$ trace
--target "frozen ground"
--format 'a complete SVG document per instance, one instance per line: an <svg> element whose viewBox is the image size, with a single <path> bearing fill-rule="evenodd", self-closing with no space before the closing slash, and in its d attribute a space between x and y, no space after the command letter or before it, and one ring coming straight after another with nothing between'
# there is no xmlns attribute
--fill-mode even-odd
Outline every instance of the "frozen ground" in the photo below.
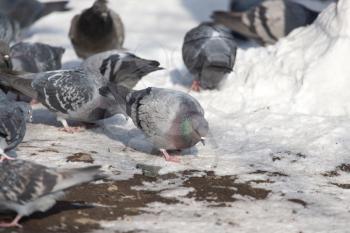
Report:
<svg viewBox="0 0 350 233"><path fill-rule="evenodd" d="M98 225L98 232L287 232L349 232L348 224L350 208L350 101L350 65L350 0L340 0L337 7L332 4L312 26L297 30L273 47L239 50L234 71L220 91L192 93L204 106L211 130L209 142L205 147L201 145L184 152L181 164L167 163L161 157L149 154L151 147L140 131L120 116L100 123L98 128L94 128L72 135L58 131L54 118L40 106L34 113L34 123L29 125L26 138L17 151L20 157L48 165L66 167L86 165L82 163L66 163L66 157L81 152L91 154L95 164L103 164L105 169L113 174L116 180L129 180L131 187L126 193L136 200L143 200L143 193L156 193L157 197L143 205L136 205L137 212L121 218L102 217L103 221L96 221L93 213L84 224ZM180 49L185 32L210 16L211 10L226 9L228 3L223 0L154 0L150 1L128 0L110 0L111 7L120 13L126 27L126 48L146 58L159 60L166 71L158 72L147 77L136 87L158 86L188 91L189 76L182 63ZM71 0L72 12L52 15L42 20L30 29L28 41L39 41L64 46L67 50L64 57L65 67L72 67L79 63L67 37L69 22L73 15L91 4L90 0ZM135 174L141 171L135 168L138 163L161 167L160 174L172 174L150 179L139 178L135 183ZM127 182L116 184L113 190L124 190ZM129 209L116 203L114 211ZM91 189L91 196L96 195L95 189ZM30 218L25 225L31 223Z"/></svg>

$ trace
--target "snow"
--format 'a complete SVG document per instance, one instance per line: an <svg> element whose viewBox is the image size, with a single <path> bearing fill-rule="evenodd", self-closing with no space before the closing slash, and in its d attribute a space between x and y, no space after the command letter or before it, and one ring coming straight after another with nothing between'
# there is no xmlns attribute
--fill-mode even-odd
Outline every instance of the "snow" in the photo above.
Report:
<svg viewBox="0 0 350 233"><path fill-rule="evenodd" d="M277 44L264 48L239 49L234 70L220 91L204 91L190 94L197 98L205 109L211 131L207 146L199 145L184 152L181 164L166 163L162 158L149 154L151 146L141 132L134 127L131 121L119 116L100 123L100 127L72 135L58 131L54 117L41 107L34 112L34 123L29 125L25 141L19 148L18 156L52 166L68 167L83 165L65 162L65 158L73 153L95 151L95 164L101 164L117 179L126 179L138 171L135 167L137 163L161 166L161 174L185 170L213 170L218 175L234 175L242 182L268 178L270 183L257 183L253 186L272 190L265 200L253 200L241 196L227 207L209 207L207 202L197 202L184 196L192 190L176 185L169 186L161 183L136 188L161 190L164 196L173 196L182 202L174 205L152 203L147 208L147 213L125 219L101 223L106 229L100 232L130 231L167 232L256 232L347 232L350 207L350 192L331 183L345 184L349 181L350 173L340 172L339 176L332 177L321 175L343 164L350 164L350 100L350 68L348 64L350 53L350 0L340 0L338 5L332 4L325 10L313 25L295 30L287 37L280 40ZM166 70L154 73L146 77L137 86L138 90L149 86L164 87L187 91L190 77L182 62L181 49L184 34L203 20L208 20L212 10L227 9L228 2L223 0L153 0L146 3L135 0L111 0L109 5L121 15L126 27L126 48L142 57L158 60ZM38 41L66 47L63 59L66 67L77 66L79 62L67 37L70 19L77 13L92 4L91 0L71 0L72 12L58 13L42 19L29 30L27 41ZM271 176L267 173L258 174L258 170L283 173L287 176ZM308 203L305 207L287 200L299 199Z"/></svg>

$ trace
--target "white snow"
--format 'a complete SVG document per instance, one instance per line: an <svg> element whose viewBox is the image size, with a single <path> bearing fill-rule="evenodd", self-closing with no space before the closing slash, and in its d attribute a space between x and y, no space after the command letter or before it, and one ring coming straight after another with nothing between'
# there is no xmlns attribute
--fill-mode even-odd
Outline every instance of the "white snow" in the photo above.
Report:
<svg viewBox="0 0 350 233"><path fill-rule="evenodd" d="M333 3L321 15L313 25L295 30L286 38L282 39L275 45L264 48L251 48L238 51L234 72L230 76L221 90L192 93L203 105L211 129L209 143L205 146L199 145L185 152L181 164L166 163L162 158L149 154L151 147L141 132L134 127L131 121L118 117L101 122L99 128L72 135L59 132L53 116L41 107L36 110L34 116L35 123L30 125L24 143L19 147L18 156L52 166L79 166L83 164L66 163L65 157L74 153L94 151L95 164L101 164L119 179L126 179L136 172L135 164L140 162L163 167L161 173L190 169L203 170L213 170L219 175L236 175L240 181L268 179L274 183L261 183L254 186L272 190L267 199L256 201L241 197L229 207L211 208L204 202L196 202L183 196L190 190L161 183L136 188L163 190L163 195L178 197L182 204L170 205L154 203L146 208L149 213L125 219L101 223L106 229L100 232L108 232L136 230L151 232L334 232L347 232L350 207L350 190L339 188L331 183L349 183L350 174L342 171L338 177L325 177L323 173L333 170L342 163L350 163L350 91L350 0L340 0L337 6ZM142 57L159 60L166 71L152 73L138 84L137 89L153 86L172 88L187 91L188 87L181 85L190 83L190 76L184 67L181 57L181 44L186 32L208 17L213 10L226 9L229 2L222 0L154 0L150 1L128 0L111 0L109 5L121 15L126 27L126 48ZM32 35L26 41L38 41L62 46L67 49L64 57L65 67L75 66L79 63L67 37L70 21L73 15L92 4L91 0L71 0L72 12L50 15L33 26L27 34ZM265 174L250 174L258 170L283 173L288 176L269 176ZM308 203L306 208L286 200L298 198ZM60 153L42 150L46 148L57 149Z"/></svg>

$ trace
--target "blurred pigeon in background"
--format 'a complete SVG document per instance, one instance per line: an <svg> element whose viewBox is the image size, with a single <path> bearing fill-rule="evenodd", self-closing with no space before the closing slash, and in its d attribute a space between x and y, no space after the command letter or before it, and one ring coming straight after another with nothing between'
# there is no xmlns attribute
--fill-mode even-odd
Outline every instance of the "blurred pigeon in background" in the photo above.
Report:
<svg viewBox="0 0 350 233"><path fill-rule="evenodd" d="M23 74L16 72L4 72L0 73L0 84L7 87L14 89L27 96L37 100L57 115L57 120L61 122L64 127L64 131L72 133L81 129L79 128L69 127L66 119L70 119L89 123L93 123L99 120L108 118L118 113L125 113L123 105L116 104L114 99L107 98L99 94L99 89L106 84L105 78L116 77L112 75L116 73L127 76L128 72L139 71L143 67L132 67L140 64L129 59L125 65L118 66L115 64L122 64L115 55L110 58L106 58L103 62L104 66L102 67L101 72L108 72L111 76L108 75L104 76L95 72L91 72L82 69L72 70L65 70L51 71L39 73L29 73ZM148 69L148 64L145 63L146 69Z"/></svg>
<svg viewBox="0 0 350 233"><path fill-rule="evenodd" d="M246 11L253 7L260 5L264 0L231 0L230 3L230 10L236 12L241 12Z"/></svg>
<svg viewBox="0 0 350 233"><path fill-rule="evenodd" d="M0 210L10 210L16 212L17 215L12 222L6 223L0 223L0 227L22 227L19 222L23 216L28 216L37 211L45 212L53 206L59 198L63 197L65 190L81 184L105 178L100 169L100 166L94 166L72 169L60 169L50 168L24 160L16 160L12 161L6 161L0 164Z"/></svg>
<svg viewBox="0 0 350 233"><path fill-rule="evenodd" d="M86 58L94 54L110 50L123 48L122 47L124 40L124 26L118 14L107 7L107 0L96 0L92 7L84 10L81 14L77 15L72 19L69 33L69 37L75 50L77 55L82 58Z"/></svg>
<svg viewBox="0 0 350 233"><path fill-rule="evenodd" d="M208 123L204 117L204 111L198 101L188 94L178 91L166 89L151 87L142 90L129 92L126 88L114 84L110 84L100 89L101 94L108 96L111 93L118 103L122 97L126 103L126 114L132 118L134 124L146 134L152 142L154 147L160 150L167 161L179 162L179 159L168 154L167 150L179 150L189 148L201 141L203 142L208 132Z"/></svg>
<svg viewBox="0 0 350 233"><path fill-rule="evenodd" d="M121 85L131 89L141 80L141 78L152 72L163 69L158 65L160 65L158 61L144 59L136 56L132 53L115 50L110 50L112 51L103 52L92 56L86 59L83 63L82 67L89 73L93 73L97 76L103 76L104 85L107 85L108 82L112 82L118 85Z"/></svg>
<svg viewBox="0 0 350 233"><path fill-rule="evenodd" d="M10 52L11 59L13 66L13 70L29 72L33 73L42 72L60 69L62 64L61 62L62 56L65 51L65 49L61 47L56 47L41 43L31 43L21 42L16 44L11 47Z"/></svg>
<svg viewBox="0 0 350 233"><path fill-rule="evenodd" d="M7 159L13 159L4 153L13 149L20 143L21 143L25 135L26 129L26 121L30 121L32 112L30 107L27 103L11 101L8 100L6 94L0 90L0 153L1 159L0 157L0 162Z"/></svg>
<svg viewBox="0 0 350 233"><path fill-rule="evenodd" d="M320 12L324 9L330 4L338 1L336 0L289 0L292 2L298 3L313 11ZM241 12L246 11L253 7L260 5L264 0L231 0L230 5L230 10L234 12ZM277 0L280 1L282 0Z"/></svg>
<svg viewBox="0 0 350 233"><path fill-rule="evenodd" d="M305 7L289 0L266 0L261 4L251 8L245 12L230 12L216 11L212 16L213 20L217 23L224 25L233 31L240 34L248 39L252 39L262 44L273 44L280 38L284 37L296 28L310 24L315 20L318 15L318 12L312 11Z"/></svg>
<svg viewBox="0 0 350 233"><path fill-rule="evenodd" d="M292 1L300 4L306 7L311 10L318 12L320 12L325 9L328 5L332 3L335 3L339 0L290 0Z"/></svg>
<svg viewBox="0 0 350 233"><path fill-rule="evenodd" d="M17 40L19 36L20 30L19 24L11 19L9 17L2 13L0 13L0 40L1 40L9 44L12 42Z"/></svg>
<svg viewBox="0 0 350 233"><path fill-rule="evenodd" d="M35 0L0 0L0 12L7 15L12 19L19 23L20 27L23 28L28 27L41 18L53 12L60 11L67 11L70 9L66 6L70 1L57 1L45 2L43 3L39 1Z"/></svg>
<svg viewBox="0 0 350 233"><path fill-rule="evenodd" d="M212 23L202 23L197 27L189 31L185 36L182 51L183 61L190 72L194 77L194 81L192 86L192 90L199 91L201 87L205 89L213 89L217 88L224 78L232 71L235 61L237 46L236 42L229 29L221 25L217 25Z"/></svg>

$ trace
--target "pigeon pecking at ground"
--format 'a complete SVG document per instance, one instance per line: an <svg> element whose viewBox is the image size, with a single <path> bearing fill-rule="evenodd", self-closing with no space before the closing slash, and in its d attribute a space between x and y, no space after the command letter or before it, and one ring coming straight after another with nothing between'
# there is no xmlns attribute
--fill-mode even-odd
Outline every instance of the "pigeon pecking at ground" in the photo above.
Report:
<svg viewBox="0 0 350 233"><path fill-rule="evenodd" d="M39 73L29 73L23 74L16 72L4 72L0 73L0 85L12 88L29 97L37 100L57 115L57 120L61 122L64 127L64 131L72 133L81 129L78 127L69 127L66 119L70 119L88 123L93 123L99 120L105 119L119 113L125 113L123 103L119 104L110 98L100 95L99 90L106 83L105 79L110 77L80 69L74 70L65 70L51 71ZM104 66L101 71L107 70L110 74L119 73L125 75L130 71L146 69L144 75L157 69L159 64L152 61L151 65L156 66L153 70L149 70L149 64L145 63L144 67L133 67L140 63L134 62L136 58L126 61L126 65L114 66L119 63L120 57L115 56L107 59Z"/></svg>
<svg viewBox="0 0 350 233"><path fill-rule="evenodd" d="M0 157L1 155L0 162L1 162L7 159L11 159L13 158L4 153L13 149L20 143L21 143L25 135L26 129L26 121L30 121L32 114L31 107L27 104L23 102L17 102L8 100L6 95L0 90Z"/></svg>
<svg viewBox="0 0 350 233"><path fill-rule="evenodd" d="M287 35L296 28L310 24L318 17L318 12L313 11L298 3L296 3L290 0L265 0L259 5L251 8L247 11L243 12L230 12L216 11L212 16L213 20L217 23L224 25L232 30L246 38L254 40L262 44L274 44L278 39Z"/></svg>
<svg viewBox="0 0 350 233"><path fill-rule="evenodd" d="M107 7L107 0L96 0L92 7L85 10L80 14L75 16L72 20L69 33L69 37L78 56L85 59L87 57L97 53L115 49L121 49L124 41L124 26L118 14Z"/></svg>
<svg viewBox="0 0 350 233"><path fill-rule="evenodd" d="M8 44L11 42L16 41L18 38L20 33L20 29L19 24L15 21L14 21L4 14L0 12L0 39Z"/></svg>
<svg viewBox="0 0 350 233"><path fill-rule="evenodd" d="M20 27L25 28L31 25L38 20L43 17L53 12L60 11L66 11L71 10L67 7L68 1L57 1L45 2L43 3L37 0L0 0L0 12L7 15L12 19L19 23Z"/></svg>
<svg viewBox="0 0 350 233"><path fill-rule="evenodd" d="M22 227L19 222L23 216L28 216L37 211L45 212L55 204L57 199L61 198L64 194L65 190L78 185L107 177L101 174L100 166L95 166L73 169L58 169L50 168L24 160L15 160L13 161L6 161L0 164L0 210L8 210L15 211L17 215L12 222L6 223L0 223L0 227Z"/></svg>
<svg viewBox="0 0 350 233"><path fill-rule="evenodd" d="M132 89L141 79L143 77L150 73L158 70L162 70L158 61L143 59L134 55L134 54L127 52L114 50L99 53L88 58L83 62L82 67L86 72L91 73L95 73L96 76L103 75L103 79L105 85L110 81L119 85Z"/></svg>
<svg viewBox="0 0 350 233"><path fill-rule="evenodd" d="M179 162L179 158L169 155L167 150L179 150L192 147L200 141L204 144L204 140L208 132L209 128L208 123L204 116L204 111L198 101L188 94L178 91L152 87L137 91L130 91L123 87L110 84L100 89L101 94L108 96L113 96L119 103L123 98L126 103L126 114L132 118L134 124L146 134L153 144L155 148L159 149L167 161Z"/></svg>
<svg viewBox="0 0 350 233"><path fill-rule="evenodd" d="M221 25L210 23L203 23L191 30L185 35L182 51L183 61L190 72L195 77L192 86L192 90L199 91L201 87L205 89L213 89L218 88L219 85L228 74L232 71L235 61L237 46L236 42L229 29Z"/></svg>
<svg viewBox="0 0 350 233"><path fill-rule="evenodd" d="M35 73L56 70L61 69L62 64L61 62L62 56L65 51L65 49L61 47L49 46L51 45L40 43L31 43L21 42L16 44L11 47L10 52L11 59L13 66L13 70Z"/></svg>

